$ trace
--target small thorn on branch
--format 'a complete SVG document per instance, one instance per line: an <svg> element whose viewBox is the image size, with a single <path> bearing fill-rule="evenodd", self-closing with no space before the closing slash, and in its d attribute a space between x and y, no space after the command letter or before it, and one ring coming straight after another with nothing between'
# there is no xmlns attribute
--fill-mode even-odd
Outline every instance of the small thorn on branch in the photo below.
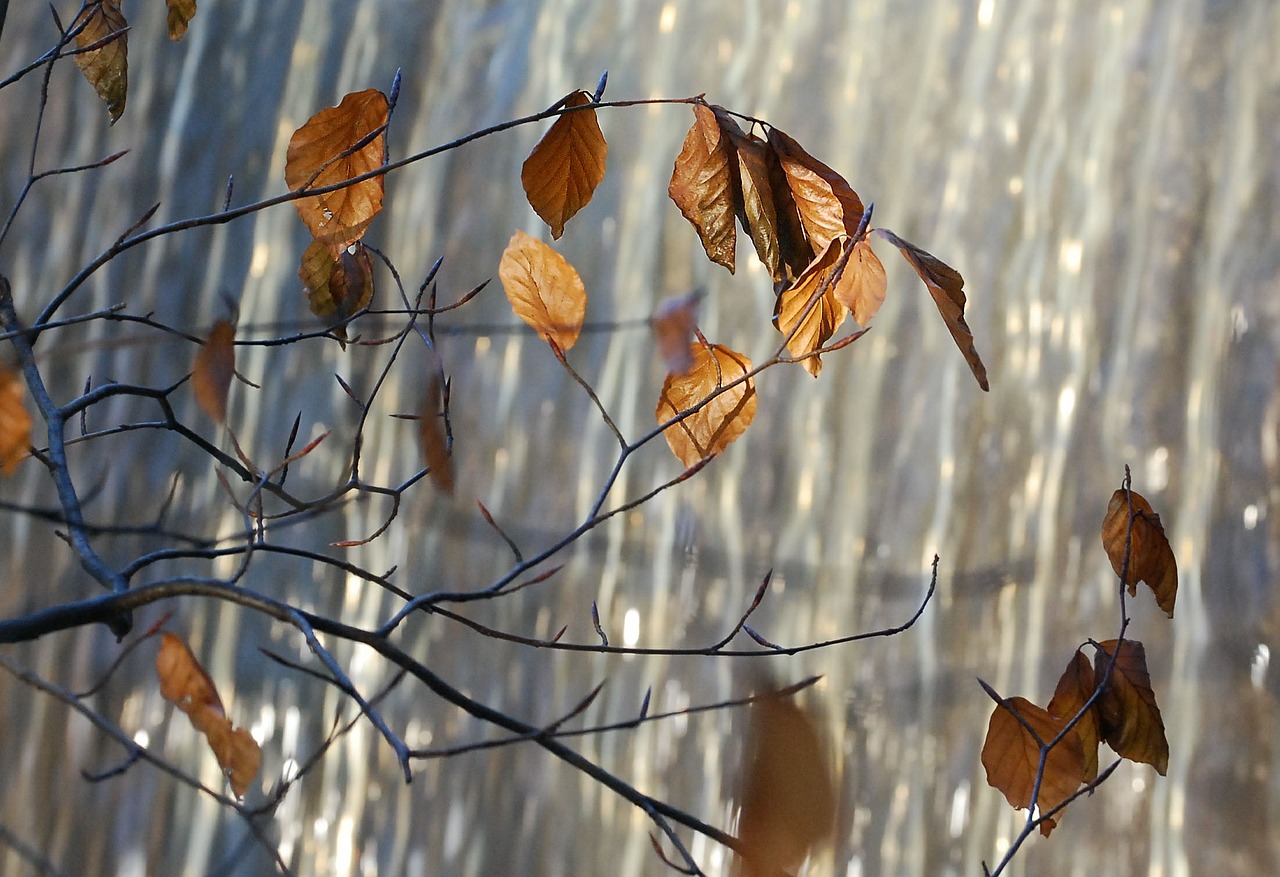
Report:
<svg viewBox="0 0 1280 877"><path fill-rule="evenodd" d="M598 636L600 637L602 646L609 647L609 641L607 636L602 628L596 602L592 600L591 609L591 614L593 626Z"/></svg>

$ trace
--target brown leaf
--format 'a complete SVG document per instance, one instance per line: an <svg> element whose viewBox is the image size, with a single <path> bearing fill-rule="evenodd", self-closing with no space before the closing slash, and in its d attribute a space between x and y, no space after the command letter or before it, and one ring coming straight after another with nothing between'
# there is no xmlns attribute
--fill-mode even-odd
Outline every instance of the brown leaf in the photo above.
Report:
<svg viewBox="0 0 1280 877"><path fill-rule="evenodd" d="M119 32L118 36L91 50L74 55L75 62L106 106L112 125L120 118L125 108L127 96L127 22L122 12L120 0L96 0L83 8L72 24L73 29L85 24L75 38L77 46L81 48L97 43Z"/></svg>
<svg viewBox="0 0 1280 877"><path fill-rule="evenodd" d="M1094 671L1098 680L1102 679L1112 654L1117 654L1115 665L1107 685L1098 702L1101 738L1119 755L1132 761L1150 764L1162 775L1166 774L1169 750L1162 719L1151 684L1142 643L1123 639L1118 649L1116 639L1100 643L1094 659Z"/></svg>
<svg viewBox="0 0 1280 877"><path fill-rule="evenodd" d="M676 158L668 191L669 196L698 233L709 259L734 273L736 239L733 171L735 163L728 137L722 135L713 110L702 104L694 104L695 121L687 135L680 153Z"/></svg>
<svg viewBox="0 0 1280 877"><path fill-rule="evenodd" d="M156 669L162 697L176 705L178 709L187 714L193 726L204 735L238 798L243 798L261 766L261 750L246 729L233 727L227 718L215 685L183 640L168 631L162 633L162 642L156 660Z"/></svg>
<svg viewBox="0 0 1280 877"><path fill-rule="evenodd" d="M963 278L957 271L931 254L906 241L887 229L876 229L875 233L899 248L905 258L925 283L947 327L969 366L980 387L985 391L989 390L986 369L974 345L972 333L963 317L966 298L963 288Z"/></svg>
<svg viewBox="0 0 1280 877"><path fill-rule="evenodd" d="M284 177L290 189L317 188L339 183L380 168L385 162L385 131L353 152L351 147L388 122L389 106L386 96L380 90L369 89L345 95L339 105L321 110L295 131L288 145ZM377 176L326 194L301 198L293 202L301 218L315 240L325 244L335 259L349 246L361 238L374 218L382 209L384 177Z"/></svg>
<svg viewBox="0 0 1280 877"><path fill-rule="evenodd" d="M822 365L820 355L808 355L824 346L845 318L846 312L836 295L837 279L833 274L838 268L847 238L840 238L830 242L793 283L778 295L774 320L775 325L787 338L787 349L814 378L818 376ZM819 296L817 303L809 306L815 295Z"/></svg>
<svg viewBox="0 0 1280 877"><path fill-rule="evenodd" d="M24 405L24 386L17 372L0 362L0 473L6 476L12 475L21 461L29 454L32 421Z"/></svg>
<svg viewBox="0 0 1280 877"><path fill-rule="evenodd" d="M562 236L565 223L590 201L595 189L604 178L607 154L607 145L598 123L594 108L561 115L529 154L522 167L521 179L529 203L551 229L554 240ZM583 106L591 102L591 96L583 91L576 91L565 97L564 106L569 108Z"/></svg>
<svg viewBox="0 0 1280 877"><path fill-rule="evenodd" d="M168 8L168 34L170 39L176 41L181 39L186 33L189 23L194 17L196 13L196 0L166 0Z"/></svg>
<svg viewBox="0 0 1280 877"><path fill-rule="evenodd" d="M437 488L447 494L452 494L455 486L453 459L449 447L442 410L442 388L439 374L433 364L428 376L428 383L418 421L420 439L426 464L429 469L429 476Z"/></svg>
<svg viewBox="0 0 1280 877"><path fill-rule="evenodd" d="M1041 744L1049 744L1067 723L1022 697L1011 697L1000 702L992 712L981 756L988 784L1001 791L1016 810L1030 806L1040 760ZM1080 736L1072 730L1048 752L1036 804L1041 814L1049 811L1070 797L1085 780L1085 763ZM1014 714L1023 719L1041 739L1039 744ZM1049 834L1054 825L1047 823L1042 826L1042 833Z"/></svg>
<svg viewBox="0 0 1280 877"><path fill-rule="evenodd" d="M1127 541L1129 545L1129 562L1125 582L1131 595L1136 595L1136 582L1143 581L1150 587L1159 606L1169 617L1173 617L1178 585L1176 560L1159 517L1146 499L1135 491L1130 491L1133 515L1132 535L1128 538L1129 506L1124 489L1113 492L1102 527L1102 542L1118 577L1123 573Z"/></svg>
<svg viewBox="0 0 1280 877"><path fill-rule="evenodd" d="M734 872L745 877L762 877L794 872L816 845L829 837L835 825L835 788L825 745L816 720L786 696L772 695L752 703L744 781L738 796L739 805L738 834L741 845Z"/></svg>
<svg viewBox="0 0 1280 877"><path fill-rule="evenodd" d="M1047 707L1049 714L1069 722L1091 698L1097 685L1093 667L1087 656L1078 649L1057 684L1055 692ZM1084 763L1084 782L1090 782L1098 777L1098 745L1100 740L1098 711L1096 702L1081 717L1074 727L1081 740Z"/></svg>
<svg viewBox="0 0 1280 877"><path fill-rule="evenodd" d="M664 435L673 452L687 468L721 452L743 434L754 418L758 406L754 381L747 380L718 395L694 413L664 429ZM685 375L667 374L656 410L657 423L661 424L705 401L722 388L744 376L753 366L748 358L724 346L695 342L689 347L694 367Z"/></svg>
<svg viewBox="0 0 1280 877"><path fill-rule="evenodd" d="M298 273L306 292L312 312L333 329L333 333L345 347L347 337L346 322L370 304L374 290L372 261L364 245L358 242L340 251L336 259L327 245L317 240L308 245L302 256Z"/></svg>
<svg viewBox="0 0 1280 877"><path fill-rule="evenodd" d="M690 347L696 329L697 293L669 298L662 302L651 317L651 326L658 344L659 353L669 372L678 375L685 375L693 368L694 362Z"/></svg>
<svg viewBox="0 0 1280 877"><path fill-rule="evenodd" d="M543 242L517 229L503 252L499 268L499 275L514 312L542 337L564 352L576 343L585 317L586 295L582 280L571 264Z"/></svg>
<svg viewBox="0 0 1280 877"><path fill-rule="evenodd" d="M865 238L853 244L853 250L840 279L835 285L834 294L837 300L851 311L855 320L865 328L883 303L887 288L887 279L884 267Z"/></svg>
<svg viewBox="0 0 1280 877"><path fill-rule="evenodd" d="M768 134L768 142L777 158L806 234L813 254L818 256L837 236L855 237L865 209L861 200L841 175L809 154L794 140L779 129L771 128Z"/></svg>
<svg viewBox="0 0 1280 877"><path fill-rule="evenodd" d="M195 397L199 407L220 424L225 422L228 391L235 372L235 329L229 321L221 320L215 323L208 337L196 354L191 379Z"/></svg>

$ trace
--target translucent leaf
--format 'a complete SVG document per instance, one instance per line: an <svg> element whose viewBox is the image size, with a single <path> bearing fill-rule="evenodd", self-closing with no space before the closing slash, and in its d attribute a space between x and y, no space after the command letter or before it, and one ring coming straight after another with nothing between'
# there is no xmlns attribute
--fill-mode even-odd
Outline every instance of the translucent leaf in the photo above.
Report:
<svg viewBox="0 0 1280 877"><path fill-rule="evenodd" d="M358 242L340 252L335 259L327 245L319 241L313 241L303 253L298 274L306 291L312 313L333 327L333 333L345 347L347 336L345 325L350 318L370 304L374 290L372 262L363 244Z"/></svg>
<svg viewBox="0 0 1280 877"><path fill-rule="evenodd" d="M1128 492L1132 502L1133 518L1132 535L1128 537L1129 503L1126 499L1125 490L1114 491L1102 527L1102 542L1118 577L1125 568L1126 543L1129 548L1127 575L1124 582L1128 587L1130 595L1136 594L1136 582L1143 581L1150 587L1160 608L1169 616L1173 616L1178 586L1178 577L1176 559L1166 536L1159 516L1144 497L1134 491Z"/></svg>
<svg viewBox="0 0 1280 877"><path fill-rule="evenodd" d="M7 476L12 475L21 461L29 455L32 421L24 405L25 390L18 373L0 362L0 472Z"/></svg>
<svg viewBox="0 0 1280 877"><path fill-rule="evenodd" d="M1101 737L1117 754L1132 761L1151 764L1161 776L1166 774L1169 750L1162 719L1151 685L1142 642L1123 640L1118 649L1116 639L1100 643L1094 659L1094 671L1098 680L1102 679L1112 654L1117 654L1116 662L1106 688L1098 701Z"/></svg>
<svg viewBox="0 0 1280 877"><path fill-rule="evenodd" d="M713 111L704 104L694 104L695 120L676 159L668 190L669 196L698 233L708 258L734 273L736 240L733 172L734 157L727 137L723 136Z"/></svg>
<svg viewBox="0 0 1280 877"><path fill-rule="evenodd" d="M445 493L452 494L455 486L454 464L448 443L442 409L443 394L438 371L433 367L428 376L428 383L418 421L420 441L429 476L436 487Z"/></svg>
<svg viewBox="0 0 1280 877"><path fill-rule="evenodd" d="M769 130L768 141L781 167L814 256L819 254L838 236L855 236L865 209L861 200L841 175L809 154L795 141L783 132L775 128Z"/></svg>
<svg viewBox="0 0 1280 877"><path fill-rule="evenodd" d="M694 359L690 349L696 328L697 293L669 298L662 302L651 317L651 326L658 344L659 353L669 372L678 375L685 375L694 367Z"/></svg>
<svg viewBox="0 0 1280 877"><path fill-rule="evenodd" d="M202 410L219 423L225 423L227 399L230 385L235 372L235 330L229 321L217 321L197 353L194 361L191 381L196 401Z"/></svg>
<svg viewBox="0 0 1280 877"><path fill-rule="evenodd" d="M757 404L754 382L747 380L716 396L694 413L665 429L664 435L674 454L687 468L719 453L743 434L754 418ZM707 400L720 389L744 376L753 366L748 358L726 347L695 342L689 347L694 366L684 375L669 374L664 382L656 411L657 422L661 424Z"/></svg>
<svg viewBox="0 0 1280 877"><path fill-rule="evenodd" d="M385 162L385 132L373 137L368 143L353 151L354 146L387 122L389 107L386 96L379 90L369 89L345 95L339 105L319 111L292 135L288 146L285 169L285 180L291 190L323 187L344 181L380 168ZM315 240L327 246L334 258L363 236L369 225L382 208L384 179L378 176L325 194L300 198L294 202L301 218Z"/></svg>
<svg viewBox="0 0 1280 877"><path fill-rule="evenodd" d="M1093 667L1087 656L1078 649L1057 684L1055 692L1047 707L1049 714L1068 722L1076 715L1092 696L1096 687L1096 680ZM1100 739L1098 712L1096 702L1080 719L1074 727L1081 740L1084 763L1084 782L1092 782L1098 776L1098 746Z"/></svg>
<svg viewBox="0 0 1280 877"><path fill-rule="evenodd" d="M1030 807L1040 760L1041 743L1047 744L1061 732L1066 722L1022 697L1011 697L1000 702L992 712L981 756L988 784L1001 791L1015 810ZM1071 796L1085 780L1085 763L1080 736L1072 730L1048 752L1036 805L1042 813L1055 807ZM1018 717L1033 729L1041 742L1037 742ZM1042 833L1048 834L1053 828L1052 822L1042 826Z"/></svg>
<svg viewBox="0 0 1280 877"><path fill-rule="evenodd" d="M595 189L604 178L607 154L607 145L598 123L594 108L560 116L531 152L522 166L521 180L528 200L535 211L551 228L553 239L561 237L566 222L590 201ZM571 108L590 104L591 96L582 90L565 97L564 106Z"/></svg>
<svg viewBox="0 0 1280 877"><path fill-rule="evenodd" d="M812 375L817 378L822 366L820 355L808 355L825 345L845 318L846 311L836 296L837 279L833 275L847 239L841 238L830 242L823 252L817 256L791 286L784 289L778 297L774 324L787 337L787 350ZM819 296L816 304L809 306L815 295Z"/></svg>
<svg viewBox="0 0 1280 877"><path fill-rule="evenodd" d="M125 108L127 96L127 22L122 12L120 0L98 0L84 7L73 22L72 29L85 24L75 38L77 47L81 48L107 40L103 44L89 51L74 55L74 60L106 106L112 125L120 118ZM106 39L117 32L117 37Z"/></svg>
<svg viewBox="0 0 1280 877"><path fill-rule="evenodd" d="M196 0L166 0L168 8L168 35L171 40L180 40L186 33L189 23L194 17L196 13Z"/></svg>
<svg viewBox="0 0 1280 877"><path fill-rule="evenodd" d="M835 298L849 310L860 325L865 327L883 304L887 288L887 279L884 267L870 246L865 238L853 244L853 251L834 290Z"/></svg>
<svg viewBox="0 0 1280 877"><path fill-rule="evenodd" d="M584 285L576 270L561 256L541 241L517 230L510 240L501 257L499 275L514 312L543 338L564 352L576 343L585 317L586 297Z"/></svg>

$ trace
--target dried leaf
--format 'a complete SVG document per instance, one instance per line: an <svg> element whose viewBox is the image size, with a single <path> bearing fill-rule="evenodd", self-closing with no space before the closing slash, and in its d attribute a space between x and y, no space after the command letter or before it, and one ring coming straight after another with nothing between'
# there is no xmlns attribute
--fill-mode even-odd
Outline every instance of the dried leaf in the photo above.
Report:
<svg viewBox="0 0 1280 877"><path fill-rule="evenodd" d="M904 240L886 229L876 229L876 233L898 248L926 285L955 342L962 353L980 387L985 391L989 390L986 369L974 345L972 333L964 318L965 297L962 276L948 265L927 252Z"/></svg>
<svg viewBox="0 0 1280 877"><path fill-rule="evenodd" d="M1142 643L1123 639L1118 649L1116 639L1100 643L1094 659L1094 671L1098 680L1102 679L1112 654L1117 654L1115 665L1106 687L1098 702L1101 738L1119 755L1132 761L1151 764L1161 776L1166 774L1169 750L1162 719L1151 684Z"/></svg>
<svg viewBox="0 0 1280 877"><path fill-rule="evenodd" d="M696 412L666 428L664 435L673 452L687 468L721 452L743 434L754 418L758 404L754 381L747 380L715 396ZM695 342L689 347L694 367L685 375L667 374L656 410L657 423L661 424L705 401L722 388L743 377L753 366L748 358L724 346Z"/></svg>
<svg viewBox="0 0 1280 877"><path fill-rule="evenodd" d="M428 374L428 383L418 421L420 439L426 464L429 469L429 476L437 488L447 494L452 494L455 486L455 476L453 460L449 447L442 410L443 395L439 372L433 367Z"/></svg>
<svg viewBox="0 0 1280 877"><path fill-rule="evenodd" d="M585 317L586 295L582 280L571 264L543 242L517 229L503 252L499 268L499 275L514 312L542 337L564 352L576 343Z"/></svg>
<svg viewBox="0 0 1280 877"><path fill-rule="evenodd" d="M116 33L120 35L94 49L74 55L75 62L106 106L112 125L120 118L125 108L127 96L127 22L122 12L120 0L96 0L83 8L72 24L73 29L85 24L75 38L77 46L81 48L97 43Z"/></svg>
<svg viewBox="0 0 1280 877"><path fill-rule="evenodd" d="M213 682L182 639L167 631L162 633L162 642L156 660L156 669L162 697L176 705L178 709L187 714L193 726L206 737L210 747L227 777L236 797L243 798L261 766L261 750L246 729L234 727L226 717L223 705Z"/></svg>
<svg viewBox="0 0 1280 877"><path fill-rule="evenodd" d="M697 293L669 298L662 302L651 317L651 326L658 344L659 353L669 372L678 375L685 375L693 368L694 362L690 347L696 329Z"/></svg>
<svg viewBox="0 0 1280 877"><path fill-rule="evenodd" d="M1015 810L1029 807L1040 762L1041 745L1016 717L1021 717L1038 735L1042 743L1047 744L1061 732L1066 722L1022 697L1011 697L1000 702L992 712L981 756L988 784L1001 791ZM1085 763L1080 736L1072 729L1047 755L1036 805L1041 813L1053 809L1072 795L1085 780ZM1042 824L1042 833L1047 834L1053 830L1054 822Z"/></svg>
<svg viewBox="0 0 1280 877"><path fill-rule="evenodd" d="M1091 698L1097 685L1093 667L1087 656L1078 649L1057 684L1055 692L1047 707L1049 714L1069 722ZM1098 711L1096 702L1081 717L1074 727L1081 740L1084 763L1084 782L1090 782L1098 777L1098 745L1100 740Z"/></svg>
<svg viewBox="0 0 1280 877"><path fill-rule="evenodd" d="M227 401L230 384L235 373L235 329L229 321L221 320L215 323L208 337L197 352L194 362L191 380L195 397L199 407L220 424L225 422Z"/></svg>
<svg viewBox="0 0 1280 877"><path fill-rule="evenodd" d="M855 237L865 209L859 197L840 174L809 154L794 140L779 129L771 128L768 135L768 142L777 158L806 234L813 254L818 256L837 236Z"/></svg>
<svg viewBox="0 0 1280 877"><path fill-rule="evenodd" d="M676 158L668 191L669 196L698 233L709 259L734 273L736 239L733 171L736 164L728 138L722 134L714 112L704 104L694 104L695 121L686 137L682 150Z"/></svg>
<svg viewBox="0 0 1280 877"><path fill-rule="evenodd" d="M521 179L529 203L551 229L554 240L562 236L565 223L591 200L594 191L605 176L607 145L598 123L594 108L561 115L529 154L522 167ZM584 91L576 91L565 97L564 106L569 108L583 106L591 102L591 96Z"/></svg>
<svg viewBox="0 0 1280 877"><path fill-rule="evenodd" d="M170 39L176 41L181 39L186 33L189 23L194 17L196 13L196 0L166 0L168 8L168 34Z"/></svg>
<svg viewBox="0 0 1280 877"><path fill-rule="evenodd" d="M354 151L351 147L388 122L389 106L386 96L380 90L369 89L345 95L339 105L319 111L294 133L288 145L285 169L285 181L292 191L310 183L310 189L333 185L380 168L385 162L385 131ZM335 259L350 245L361 238L374 218L382 209L384 177L377 176L326 194L301 198L293 202L301 218L315 240L325 244Z"/></svg>
<svg viewBox="0 0 1280 877"><path fill-rule="evenodd" d="M778 295L774 324L787 338L787 349L812 376L817 377L822 365L820 356L811 354L825 345L845 318L846 311L836 296L837 279L833 276L848 238L832 240L792 284ZM809 305L816 294L818 298L817 304Z"/></svg>
<svg viewBox="0 0 1280 877"><path fill-rule="evenodd" d="M887 279L884 267L865 238L853 244L853 250L842 275L834 290L835 298L851 311L855 320L864 328L883 304L887 288Z"/></svg>
<svg viewBox="0 0 1280 877"><path fill-rule="evenodd" d="M24 405L24 386L17 372L0 362L0 473L6 476L12 475L21 461L29 455L32 421Z"/></svg>
<svg viewBox="0 0 1280 877"><path fill-rule="evenodd" d="M312 312L329 325L344 347L347 338L346 323L352 316L369 306L374 290L372 262L363 244L358 242L340 252L336 259L327 245L317 240L308 245L302 256L298 274L305 288Z"/></svg>
<svg viewBox="0 0 1280 877"><path fill-rule="evenodd" d="M752 704L744 781L738 796L740 809L737 828L741 846L734 873L749 877L793 873L817 844L829 837L834 827L835 790L829 761L817 721L788 697L773 694Z"/></svg>
<svg viewBox="0 0 1280 877"><path fill-rule="evenodd" d="M1128 492L1132 502L1133 522L1131 538L1128 537L1129 503L1126 499L1125 492L1122 488L1113 493L1102 527L1102 542L1118 577L1123 573L1127 541L1129 545L1129 562L1125 582L1131 595L1136 595L1136 582L1143 581L1150 587L1159 606L1169 617L1173 617L1178 585L1176 559L1166 536L1159 516L1144 497L1134 491Z"/></svg>

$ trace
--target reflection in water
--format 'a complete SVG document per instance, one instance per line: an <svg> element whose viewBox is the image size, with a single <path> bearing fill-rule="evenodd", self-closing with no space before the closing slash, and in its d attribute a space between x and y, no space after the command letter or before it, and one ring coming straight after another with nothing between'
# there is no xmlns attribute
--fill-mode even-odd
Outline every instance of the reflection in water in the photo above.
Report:
<svg viewBox="0 0 1280 877"><path fill-rule="evenodd" d="M867 338L830 360L820 381L776 370L761 381L761 414L748 436L698 478L589 539L555 581L476 612L503 629L589 641L593 599L608 630L647 645L711 643L733 623L770 566L776 581L755 625L775 642L797 643L902 621L922 597L933 552L943 557L939 599L909 635L772 662L783 679L819 673L844 783L837 842L811 873L975 874L1015 836L1019 821L985 782L977 757L988 707L973 678L1042 700L1079 641L1113 636L1115 598L1096 528L1125 462L1167 522L1183 575L1178 619L1168 624L1147 599L1135 606L1135 635L1145 640L1173 749L1167 779L1128 767L1021 857L1023 873L1257 874L1275 872L1276 597L1273 487L1280 462L1277 341L1280 259L1276 228L1280 10L1268 0L884 2L442 2L204 3L185 43L170 47L152 10L133 10L131 105L112 130L70 68L57 75L42 164L86 162L125 146L134 152L106 173L44 181L2 259L26 312L157 199L162 220L214 210L232 173L238 202L281 191L287 135L318 107L406 72L392 148L402 154L544 106L609 69L611 97L698 94L773 121L849 177L883 223L961 267L970 291L970 323L992 375L991 395L980 394L914 278L890 259L890 297ZM359 722L282 806L270 831L301 874L656 874L644 816L538 751L516 747L422 764L408 787L375 730ZM539 342L498 328L514 321L493 289L443 328L457 416L460 500L418 495L399 529L352 559L397 573L404 588L477 587L504 571L508 558L469 500L479 497L523 546L541 546L587 511L612 461L611 437ZM143 766L96 786L76 774L115 764L121 752L59 706L3 678L0 825L69 874L264 873L271 865L237 822ZM705 286L704 332L755 357L769 349L767 278L745 264L736 279L707 264L664 190L689 111L664 108L608 112L609 178L557 247L583 272L595 321L643 318L663 294ZM610 681L587 721L626 719L652 686L654 709L673 709L737 693L740 667L729 660L588 658L505 647L428 618L406 628L414 651L466 692L536 723L558 717L603 677ZM239 300L242 326L293 324L302 310L294 272L302 232L288 208L140 249L97 275L77 310L118 302L195 329ZM539 132L521 129L411 169L390 181L387 213L370 235L411 280L443 254L443 298L490 277L512 227L538 228L518 189L519 164ZM297 637L224 606L183 602L172 607L240 717L266 742L266 776L289 776L351 707L330 689L262 661L257 645L306 659ZM574 744L642 788L725 825L742 717L726 714L674 721ZM231 421L257 457L276 456L298 409L304 435L350 427L334 371L358 386L382 363L380 351L312 346L284 357L256 348L240 364L262 391L235 388ZM81 477L104 488L91 514L105 520L156 507L173 467L183 468L169 524L194 531L213 513L238 527L204 462L165 437L100 445ZM572 354L626 432L647 428L661 375L642 330L587 336ZM54 350L63 399L89 375L176 379L190 351L129 331L126 345L94 343L120 329L96 324ZM7 523L11 561L0 609L7 614L90 589L42 523ZM192 731L167 717L140 658L96 704L159 750L219 784ZM390 611L382 592L271 558L255 562L254 583L371 626ZM5 650L71 688L86 688L117 652L103 630ZM385 713L414 746L446 746L489 731L407 687L390 695ZM365 446L374 479L395 480L416 466L411 434L388 418ZM4 28L7 59L31 58L52 40L41 8L23 3ZM293 538L316 546L373 532L387 510L370 501ZM616 494L632 497L675 471L663 448L636 459ZM345 655L368 692L387 681L386 668L358 650ZM26 481L3 484L4 500L49 502L31 466ZM0 95L11 121L30 112L34 81ZM6 168L24 151L28 130L15 122L3 141ZM724 852L695 837L690 850L715 874ZM0 846L0 871L29 869L9 846ZM405 406L417 390L406 365Z"/></svg>

